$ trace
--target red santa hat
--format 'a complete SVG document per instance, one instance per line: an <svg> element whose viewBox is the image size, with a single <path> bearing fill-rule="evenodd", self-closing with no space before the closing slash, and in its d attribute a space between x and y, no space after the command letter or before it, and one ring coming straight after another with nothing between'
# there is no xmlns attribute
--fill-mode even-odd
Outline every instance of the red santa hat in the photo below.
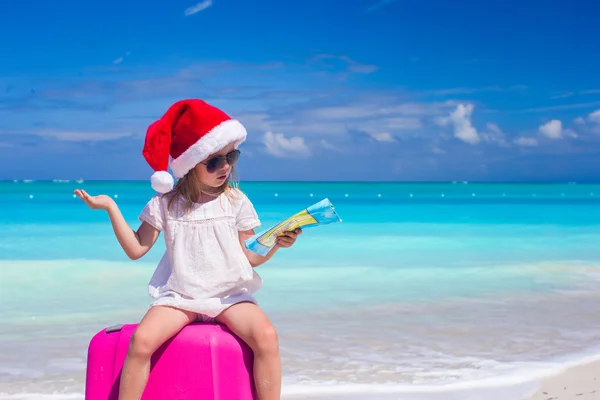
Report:
<svg viewBox="0 0 600 400"><path fill-rule="evenodd" d="M174 187L174 179L167 171L169 164L169 155L171 159L171 169L176 178L180 178L211 154L217 152L231 143L237 148L246 138L247 132L243 125L219 109L199 99L180 100L173 104L161 118L150 125L147 131L143 150L143 154L150 167L155 171L151 178L152 189L164 194Z"/></svg>

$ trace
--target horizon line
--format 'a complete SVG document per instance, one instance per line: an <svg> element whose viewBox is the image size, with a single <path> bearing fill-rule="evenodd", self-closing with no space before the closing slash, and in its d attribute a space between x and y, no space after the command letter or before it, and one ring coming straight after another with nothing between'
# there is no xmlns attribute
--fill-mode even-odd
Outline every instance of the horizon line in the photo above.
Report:
<svg viewBox="0 0 600 400"><path fill-rule="evenodd" d="M441 183L464 184L487 184L491 183L498 184L579 184L600 184L600 180L503 180L407 180L239 180L239 183L313 183L326 184L349 183L374 184L437 184ZM0 183L31 183L36 182L59 183L83 183L87 182L102 183L126 182L135 183L146 183L150 186L150 181L146 179L0 179Z"/></svg>

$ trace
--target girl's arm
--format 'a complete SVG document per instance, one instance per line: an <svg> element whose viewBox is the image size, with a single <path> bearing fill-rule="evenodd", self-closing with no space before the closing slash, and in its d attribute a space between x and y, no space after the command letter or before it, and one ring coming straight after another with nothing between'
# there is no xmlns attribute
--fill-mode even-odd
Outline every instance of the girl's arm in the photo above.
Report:
<svg viewBox="0 0 600 400"><path fill-rule="evenodd" d="M276 252L280 248L287 248L292 246L295 242L297 237L302 233L302 229L296 229L295 231L285 232L283 236L278 237L277 243L273 247L264 257L247 249L245 246L244 241L250 238L255 234L254 230L240 231L239 234L239 240L242 248L252 267L256 267L268 261Z"/></svg>
<svg viewBox="0 0 600 400"><path fill-rule="evenodd" d="M106 195L91 196L84 191L79 189L74 192L92 209L101 209L107 211L110 220L115 234L121 246L129 258L133 260L137 260L147 253L152 247L161 232L146 222L142 223L136 232L128 225L114 200Z"/></svg>

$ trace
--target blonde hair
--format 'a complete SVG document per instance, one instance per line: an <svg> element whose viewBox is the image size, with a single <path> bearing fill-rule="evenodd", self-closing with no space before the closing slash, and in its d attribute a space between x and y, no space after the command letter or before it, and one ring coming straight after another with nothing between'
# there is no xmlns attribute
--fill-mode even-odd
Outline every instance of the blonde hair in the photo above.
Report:
<svg viewBox="0 0 600 400"><path fill-rule="evenodd" d="M171 210L173 204L180 198L184 201L183 209L186 213L190 211L203 193L212 196L216 197L224 193L228 197L231 202L235 201L235 191L239 190L239 184L236 179L235 166L232 166L230 173L224 183L220 186L215 188L203 184L197 177L194 168L189 171L185 176L178 180L173 189L169 192L165 194L170 197L168 200L168 210Z"/></svg>

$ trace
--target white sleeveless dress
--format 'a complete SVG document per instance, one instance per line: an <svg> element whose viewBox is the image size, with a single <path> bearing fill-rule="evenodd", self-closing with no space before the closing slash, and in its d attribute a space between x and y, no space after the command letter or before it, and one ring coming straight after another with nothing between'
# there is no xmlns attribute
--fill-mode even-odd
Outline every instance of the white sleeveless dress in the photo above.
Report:
<svg viewBox="0 0 600 400"><path fill-rule="evenodd" d="M253 295L262 285L262 280L250 264L239 242L238 232L258 228L260 222L253 205L245 194L235 188L235 198L233 202L224 194L206 203L195 203L192 209L186 214L183 209L183 201L179 200L174 203L170 211L167 210L168 197L160 194L153 197L147 204L139 215L139 220L147 222L163 233L166 246L166 250L149 283L148 288L149 295L154 299L150 306L165 305L198 313L201 320L211 320L232 304L244 301L256 302Z"/></svg>

